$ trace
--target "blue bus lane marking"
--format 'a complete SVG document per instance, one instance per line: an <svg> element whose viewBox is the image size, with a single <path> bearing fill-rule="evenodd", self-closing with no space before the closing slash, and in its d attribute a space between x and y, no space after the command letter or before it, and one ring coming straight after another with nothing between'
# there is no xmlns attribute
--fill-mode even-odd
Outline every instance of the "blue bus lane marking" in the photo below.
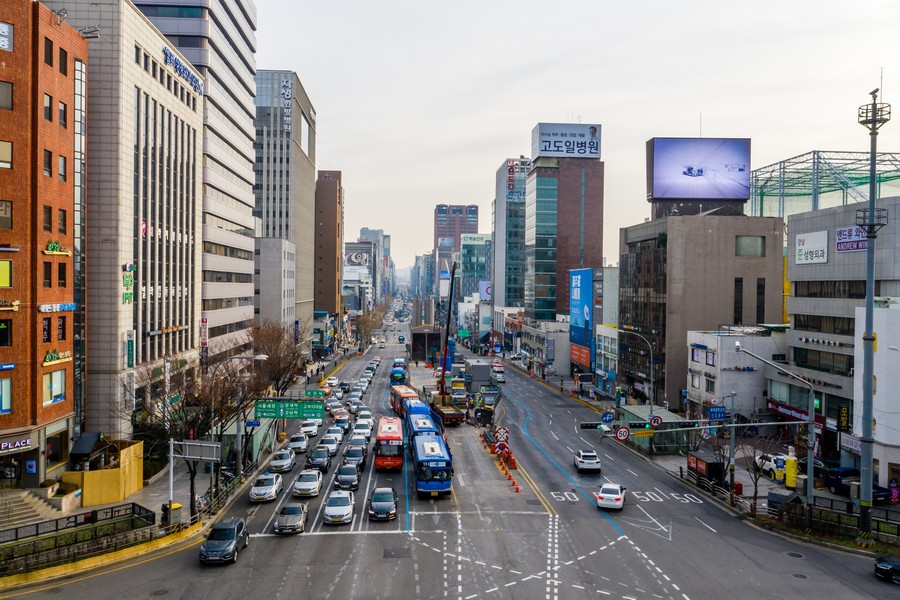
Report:
<svg viewBox="0 0 900 600"><path fill-rule="evenodd" d="M525 406L517 399L510 397L526 414L523 426L523 432L527 438L545 457L584 497L590 504L594 505L594 499L585 491L583 487L568 474L545 450L529 433L528 428L531 415L531 410ZM627 537L625 533L605 511L599 511L620 535Z"/></svg>

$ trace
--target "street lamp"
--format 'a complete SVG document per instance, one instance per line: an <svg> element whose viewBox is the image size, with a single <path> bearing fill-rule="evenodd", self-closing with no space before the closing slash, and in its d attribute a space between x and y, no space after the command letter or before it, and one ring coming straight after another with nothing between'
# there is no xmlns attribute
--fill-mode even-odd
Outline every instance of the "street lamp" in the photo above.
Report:
<svg viewBox="0 0 900 600"><path fill-rule="evenodd" d="M242 432L243 414L243 396L239 388L236 393L236 397L238 408L235 425L236 440L235 443L235 465L238 475L242 480L243 476ZM263 361L267 360L268 356L264 354L258 354L256 355L237 355L228 357L223 360L238 360Z"/></svg>
<svg viewBox="0 0 900 600"><path fill-rule="evenodd" d="M738 353L743 352L776 369L790 379L796 380L809 388L808 397L808 430L807 477L807 484L806 497L808 510L807 519L807 526L811 529L812 523L814 496L814 458L813 453L815 445L815 395L813 385L804 378L788 371L784 367L757 355L743 348L739 340L734 342Z"/></svg>
<svg viewBox="0 0 900 600"><path fill-rule="evenodd" d="M648 395L650 407L649 416L653 416L654 397L653 354L652 345L648 339L639 333L629 330L621 329L617 329L618 332L623 333L631 334L636 336L643 340L647 344L649 351L649 368L650 392Z"/></svg>

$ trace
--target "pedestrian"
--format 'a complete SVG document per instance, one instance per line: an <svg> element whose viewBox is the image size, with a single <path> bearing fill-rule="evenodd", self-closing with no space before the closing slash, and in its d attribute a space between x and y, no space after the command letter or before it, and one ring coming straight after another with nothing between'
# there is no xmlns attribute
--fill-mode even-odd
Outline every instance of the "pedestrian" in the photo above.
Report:
<svg viewBox="0 0 900 600"><path fill-rule="evenodd" d="M417 359L415 362L415 366L417 367L419 366L419 362Z"/></svg>

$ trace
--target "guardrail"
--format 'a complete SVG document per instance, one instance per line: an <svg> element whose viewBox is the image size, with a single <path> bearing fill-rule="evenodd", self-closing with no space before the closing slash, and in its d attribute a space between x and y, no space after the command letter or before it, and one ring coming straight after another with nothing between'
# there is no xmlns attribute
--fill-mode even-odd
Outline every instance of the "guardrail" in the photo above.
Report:
<svg viewBox="0 0 900 600"><path fill-rule="evenodd" d="M154 511L134 503L129 503L105 508L85 511L78 514L51 520L16 527L0 531L0 545L11 542L49 535L79 527L94 525L113 520L120 520L133 517L144 522L144 526L155 525L156 517Z"/></svg>

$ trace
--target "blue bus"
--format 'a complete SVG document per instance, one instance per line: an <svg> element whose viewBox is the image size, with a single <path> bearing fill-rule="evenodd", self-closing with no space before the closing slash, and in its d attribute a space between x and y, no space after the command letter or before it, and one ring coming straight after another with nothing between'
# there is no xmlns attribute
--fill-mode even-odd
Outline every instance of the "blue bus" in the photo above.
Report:
<svg viewBox="0 0 900 600"><path fill-rule="evenodd" d="M416 398L414 399L405 399L403 403L403 415L406 419L411 415L422 415L431 417L431 411L429 406L424 402Z"/></svg>
<svg viewBox="0 0 900 600"><path fill-rule="evenodd" d="M404 366L402 367L393 367L390 373L390 385L397 386L407 385L409 382L409 376L408 369Z"/></svg>
<svg viewBox="0 0 900 600"><path fill-rule="evenodd" d="M453 475L452 456L443 438L439 435L427 435L423 434L414 438L412 460L414 469L416 490L419 498L432 497L451 494L452 489L452 483L451 479Z"/></svg>
<svg viewBox="0 0 900 600"><path fill-rule="evenodd" d="M418 413L408 413L404 423L406 436L405 437L407 447L411 448L413 444L413 440L420 435L436 435L440 436L441 432L430 415Z"/></svg>

